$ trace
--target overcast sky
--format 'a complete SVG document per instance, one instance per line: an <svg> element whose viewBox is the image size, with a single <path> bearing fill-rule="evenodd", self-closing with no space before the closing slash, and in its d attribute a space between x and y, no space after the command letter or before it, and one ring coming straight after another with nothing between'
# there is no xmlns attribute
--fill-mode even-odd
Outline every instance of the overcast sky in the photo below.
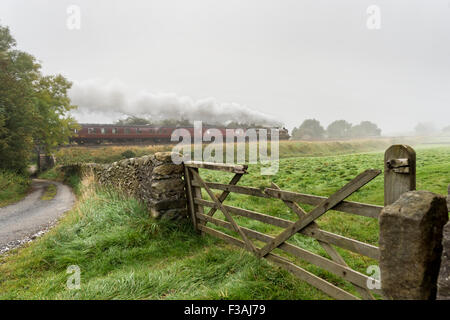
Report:
<svg viewBox="0 0 450 320"><path fill-rule="evenodd" d="M292 128L307 118L316 118L325 126L335 119L345 119L353 123L370 120L379 124L385 134L412 130L417 122L434 122L439 128L450 124L450 0L387 0L383 1L289 0L99 0L92 1L33 0L0 0L0 23L9 26L18 43L18 48L31 53L42 62L44 72L48 74L61 73L74 83L73 96L83 110L96 108L104 113L77 113L79 121L111 121L125 109L131 113L150 107L149 113L160 116L165 109L179 112L192 107L197 111L212 105L220 117L243 110L238 117L254 110L258 117L274 118ZM81 28L72 30L67 27L68 5L77 5L81 10ZM380 29L369 29L366 21L375 15L366 12L370 4L380 8ZM105 109L110 109L116 113L104 114Z"/></svg>

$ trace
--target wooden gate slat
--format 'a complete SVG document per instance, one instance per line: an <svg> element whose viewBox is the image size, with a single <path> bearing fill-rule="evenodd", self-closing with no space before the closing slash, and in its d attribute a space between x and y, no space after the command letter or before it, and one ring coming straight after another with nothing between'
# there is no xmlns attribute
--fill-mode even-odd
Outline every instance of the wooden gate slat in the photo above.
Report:
<svg viewBox="0 0 450 320"><path fill-rule="evenodd" d="M266 188L264 191L265 194L271 197L276 198L283 200L287 200L300 203L316 206L328 197L298 193L291 191L282 190L278 190L275 188ZM383 206L362 203L350 201L342 201L335 206L333 210L378 219L380 213L383 208Z"/></svg>
<svg viewBox="0 0 450 320"><path fill-rule="evenodd" d="M347 266L344 266L307 250L288 243L283 243L278 248L308 262L318 266L350 282L355 285L362 286L366 285L367 281L372 279L368 276L360 273ZM240 227L246 235L260 241L267 242L273 241L274 237L265 234L245 227ZM199 214L197 218L214 224L218 226L223 227L229 230L233 230L233 229L230 223L216 218L205 215ZM373 291L381 295L381 290L374 289Z"/></svg>
<svg viewBox="0 0 450 320"><path fill-rule="evenodd" d="M235 174L229 184L232 185L236 185L243 175L244 174L237 173L239 174ZM223 203L230 193L230 191L223 191L220 195L218 199L219 203ZM212 217L217 210L217 208L212 207L214 208L210 208L210 211L206 214Z"/></svg>
<svg viewBox="0 0 450 320"><path fill-rule="evenodd" d="M359 298L337 287L323 279L284 259L276 255L269 253L266 258L271 261L283 267L295 275L302 280L317 288L332 297L339 300L360 300Z"/></svg>
<svg viewBox="0 0 450 320"><path fill-rule="evenodd" d="M185 177L185 181L188 204L189 209L193 225L194 225L194 229L197 231L198 230L196 214L195 209L195 205L193 198L191 182L193 180L190 178L190 174L189 171L187 167L184 167Z"/></svg>
<svg viewBox="0 0 450 320"><path fill-rule="evenodd" d="M257 254L257 249L253 244L246 236L234 220L231 215L218 200L212 191L207 187L205 183L200 176L198 172L197 172L193 170L190 172L192 172L194 176L203 186L206 190L208 194L214 202L222 212L230 223L232 224L236 232L238 232L246 244L248 248L248 250Z"/></svg>
<svg viewBox="0 0 450 320"><path fill-rule="evenodd" d="M375 260L379 260L379 251L378 247L353 239L326 231L321 229L313 230L308 226L298 232L305 235L340 247L347 250L366 256ZM293 225L294 222L280 218L245 209L227 205L223 205L230 213L252 219L279 227L286 228ZM194 202L206 206L216 206L213 202L201 199L194 198Z"/></svg>
<svg viewBox="0 0 450 320"><path fill-rule="evenodd" d="M339 288L317 276L274 254L269 253L265 258L281 266L289 271L302 280L324 292L335 299L344 300L359 300L357 297ZM229 243L240 247L246 249L246 243L239 239L235 238L217 230L201 225L198 227L204 232L221 239Z"/></svg>
<svg viewBox="0 0 450 320"><path fill-rule="evenodd" d="M211 189L221 190L231 192L247 195L259 197L264 198L269 198L272 197L268 195L263 192L263 191L259 189L254 187L244 186L231 185L213 182L206 182L206 185ZM200 186L200 183L193 179L192 184L194 186Z"/></svg>
<svg viewBox="0 0 450 320"><path fill-rule="evenodd" d="M188 161L184 163L184 165L190 168L201 168L213 170L226 171L224 172L240 173L245 174L248 167L247 165L238 165L222 163L207 162L197 161Z"/></svg>
<svg viewBox="0 0 450 320"><path fill-rule="evenodd" d="M369 169L359 175L343 187L321 203L307 215L302 219L298 220L293 226L286 229L274 239L274 241L268 244L259 251L260 255L264 256L284 242L294 234L305 227L313 221L318 218L330 209L353 193L379 175L382 171L373 169Z"/></svg>
<svg viewBox="0 0 450 320"><path fill-rule="evenodd" d="M329 244L325 242L319 240L318 242L325 251L329 254L333 261L345 267L349 267L348 266L345 261L339 253ZM282 200L291 210L295 212L300 219L305 217L307 213L296 203L292 201L286 200ZM363 285L353 283L355 286L355 288L365 299L376 300L367 288L367 281L362 284ZM311 230L316 230L319 228L316 222L314 220L309 226ZM281 190L279 186L272 182L272 187L277 190Z"/></svg>

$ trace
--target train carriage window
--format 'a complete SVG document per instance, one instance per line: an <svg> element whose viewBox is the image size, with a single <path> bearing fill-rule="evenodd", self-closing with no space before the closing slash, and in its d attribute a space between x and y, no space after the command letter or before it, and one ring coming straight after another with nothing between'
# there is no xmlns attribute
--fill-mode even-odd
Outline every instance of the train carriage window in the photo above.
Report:
<svg viewBox="0 0 450 320"><path fill-rule="evenodd" d="M88 128L88 134L94 134L95 133L94 128Z"/></svg>
<svg viewBox="0 0 450 320"><path fill-rule="evenodd" d="M141 128L137 128L136 131L137 134L141 134L142 133L142 129Z"/></svg>
<svg viewBox="0 0 450 320"><path fill-rule="evenodd" d="M78 129L74 129L74 133L77 134L78 133Z"/></svg>
<svg viewBox="0 0 450 320"><path fill-rule="evenodd" d="M106 133L106 129L105 128L101 128L101 134L105 134Z"/></svg>
<svg viewBox="0 0 450 320"><path fill-rule="evenodd" d="M112 128L112 134L117 134L118 131L117 128Z"/></svg>

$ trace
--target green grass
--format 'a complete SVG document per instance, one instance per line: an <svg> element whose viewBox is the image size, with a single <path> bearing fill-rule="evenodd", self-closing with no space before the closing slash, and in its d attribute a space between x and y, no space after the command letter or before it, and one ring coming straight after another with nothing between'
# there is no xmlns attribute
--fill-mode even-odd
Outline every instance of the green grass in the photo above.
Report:
<svg viewBox="0 0 450 320"><path fill-rule="evenodd" d="M44 193L41 197L41 200L51 200L56 196L57 190L56 186L52 184L51 184L47 186Z"/></svg>
<svg viewBox="0 0 450 320"><path fill-rule="evenodd" d="M38 178L40 179L44 179L58 181L62 182L64 180L64 176L62 172L59 169L59 167L54 167L38 174Z"/></svg>
<svg viewBox="0 0 450 320"><path fill-rule="evenodd" d="M338 190L358 174L367 169L374 168L383 169L383 153L367 153L336 156L281 159L279 172L274 176L261 176L259 165L250 165L248 170L249 174L243 176L238 184L256 187L263 189L274 181L281 189L316 195L327 196ZM432 148L417 148L417 189L430 191L445 195L447 194L447 187L450 183L450 147L444 147ZM370 218L333 211L329 211L316 221L322 229L378 246L378 239L379 229L377 220ZM296 216L281 200L252 197L231 193L224 204L264 213L294 221ZM383 205L384 197L383 178L382 174L348 198L348 200L372 204ZM365 274L368 266L378 264L374 260L337 248L339 252L353 269ZM265 224L243 217L235 217L238 224L267 234L276 235L280 233L282 229ZM324 250L311 238L298 234L290 238L289 242L323 256L328 257ZM324 277L338 286L355 293L349 284L326 272L320 271L317 267L301 261L295 261L308 270ZM223 183L228 183L233 175L217 171L201 170L201 175L205 180ZM301 205L306 211L311 210L313 206ZM219 212L214 216L223 219L223 214ZM223 232L234 235L235 233L219 228ZM203 198L210 200L206 192L203 192Z"/></svg>
<svg viewBox="0 0 450 320"><path fill-rule="evenodd" d="M74 173L70 173L64 174L59 165L46 171L40 173L38 176L39 179L44 179L56 181L65 183L69 185L77 195L80 193L80 177Z"/></svg>
<svg viewBox="0 0 450 320"><path fill-rule="evenodd" d="M26 195L30 185L30 180L28 176L8 171L0 171L0 207L2 207L20 200Z"/></svg>
<svg viewBox="0 0 450 320"><path fill-rule="evenodd" d="M0 299L330 299L324 293L297 279L288 272L273 266L265 260L259 260L246 251L228 245L220 240L194 233L189 223L178 224L152 220L145 209L134 199L125 197L114 191L96 187L85 180L81 185L75 176L71 183L78 186L79 201L76 208L68 213L59 225L48 234L26 248L14 251L10 256L0 258ZM285 158L280 161L280 170L276 176L260 176L259 165L252 165L238 184L263 188L270 186L271 180L286 190L327 196L337 190L359 173L368 168L383 168L383 154L378 152L337 156ZM427 148L417 148L417 188L446 194L450 178L450 147ZM318 223L323 229L375 245L378 243L378 224L376 220L360 216L330 211L320 218ZM295 216L281 201L231 194L224 203L230 205L258 211L287 219L295 220ZM349 198L354 201L383 205L383 181L382 174ZM299 265L340 287L354 294L358 295L349 283L304 261L296 260ZM378 264L374 260L337 248L339 252L353 269L365 274L368 266ZM289 242L323 256L328 256L315 240L296 234ZM78 265L81 270L81 290L70 290L65 287L69 276L65 271L69 265ZM239 224L262 232L274 235L282 231L278 228L241 217L235 217ZM201 175L209 181L228 182L232 175L221 172L201 170ZM222 213L217 212L216 217L224 219ZM309 211L312 206L302 206Z"/></svg>
<svg viewBox="0 0 450 320"><path fill-rule="evenodd" d="M326 299L325 295L297 279L286 271L273 267L263 260L259 260L247 252L230 247L218 240L196 234L189 223L179 223L151 220L146 210L136 200L122 196L111 190L85 185L81 187L80 200L76 208L67 214L61 223L49 233L28 247L0 259L0 299L225 299L307 299L312 297ZM69 276L66 271L69 265L79 265L81 272L81 290L70 290L65 286Z"/></svg>
<svg viewBox="0 0 450 320"><path fill-rule="evenodd" d="M279 153L281 158L296 157L301 157L322 156L384 150L393 143L393 139L384 139L359 140L339 141L317 141L313 142L301 141L280 141L279 148ZM162 151L171 151L175 145L169 144L167 145L141 146L115 146L91 147L83 147L61 148L56 154L58 164L61 165L84 162L109 163L123 159L130 155L138 157ZM248 144L246 144L247 155L248 157ZM238 148L234 145L235 153ZM223 152L226 152L226 145ZM205 148L207 143L202 146ZM270 142L268 148L270 151Z"/></svg>

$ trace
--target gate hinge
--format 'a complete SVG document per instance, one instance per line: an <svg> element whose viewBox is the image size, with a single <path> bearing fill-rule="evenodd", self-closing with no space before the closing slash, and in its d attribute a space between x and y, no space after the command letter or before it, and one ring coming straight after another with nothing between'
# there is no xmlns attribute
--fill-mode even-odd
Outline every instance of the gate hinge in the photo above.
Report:
<svg viewBox="0 0 450 320"><path fill-rule="evenodd" d="M409 167L410 167L409 163L409 159L405 158L400 158L402 159L391 159L387 161L387 165L388 169L394 171L392 172L401 173L408 173L410 172Z"/></svg>

